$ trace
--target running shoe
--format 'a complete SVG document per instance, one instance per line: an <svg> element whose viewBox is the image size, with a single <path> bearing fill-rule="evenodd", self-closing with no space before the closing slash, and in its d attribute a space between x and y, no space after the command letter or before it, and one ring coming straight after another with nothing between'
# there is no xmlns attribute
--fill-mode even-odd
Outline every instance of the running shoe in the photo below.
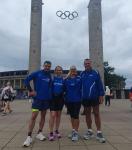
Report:
<svg viewBox="0 0 132 150"><path fill-rule="evenodd" d="M61 138L61 133L60 135L59 131L56 130L54 133L54 136L58 138Z"/></svg>
<svg viewBox="0 0 132 150"><path fill-rule="evenodd" d="M84 137L85 140L88 140L94 137L94 135L92 131L90 130L88 130L83 137Z"/></svg>
<svg viewBox="0 0 132 150"><path fill-rule="evenodd" d="M106 141L102 133L100 132L101 133L97 133L96 138L100 143L105 143Z"/></svg>
<svg viewBox="0 0 132 150"><path fill-rule="evenodd" d="M71 137L72 141L78 141L79 140L79 136L77 131L74 131L72 134L72 139Z"/></svg>
<svg viewBox="0 0 132 150"><path fill-rule="evenodd" d="M24 147L29 147L32 142L32 140L31 136L28 136L23 144Z"/></svg>
<svg viewBox="0 0 132 150"><path fill-rule="evenodd" d="M46 139L46 137L41 133L43 132L39 132L36 136L36 138L40 140L41 141L47 140Z"/></svg>
<svg viewBox="0 0 132 150"><path fill-rule="evenodd" d="M49 141L54 141L54 137L53 133L50 133L48 139L49 137Z"/></svg>

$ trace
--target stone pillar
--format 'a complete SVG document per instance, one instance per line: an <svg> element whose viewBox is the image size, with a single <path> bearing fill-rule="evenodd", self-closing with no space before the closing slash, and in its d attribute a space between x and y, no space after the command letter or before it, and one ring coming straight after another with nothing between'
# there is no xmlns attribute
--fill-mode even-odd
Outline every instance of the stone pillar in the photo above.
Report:
<svg viewBox="0 0 132 150"><path fill-rule="evenodd" d="M98 70L99 71L103 82L104 82L104 73L103 56L103 47L102 30L102 19L101 4L101 0L90 0L88 7L89 21L89 54L91 59L93 63L93 68Z"/></svg>
<svg viewBox="0 0 132 150"><path fill-rule="evenodd" d="M33 72L34 71L39 70L41 65L41 40L42 24L42 0L31 0L31 19L30 36L30 42L29 59L29 73Z"/></svg>

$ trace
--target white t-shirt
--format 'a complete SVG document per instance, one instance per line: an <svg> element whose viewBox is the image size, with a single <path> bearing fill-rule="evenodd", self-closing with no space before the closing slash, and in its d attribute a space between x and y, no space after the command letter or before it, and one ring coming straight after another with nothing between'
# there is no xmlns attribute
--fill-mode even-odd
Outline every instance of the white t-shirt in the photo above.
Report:
<svg viewBox="0 0 132 150"><path fill-rule="evenodd" d="M105 96L106 94L106 96L110 96L110 91L109 87L106 86Z"/></svg>
<svg viewBox="0 0 132 150"><path fill-rule="evenodd" d="M4 99L8 99L9 97L6 93L7 90L10 90L11 93L13 93L13 89L12 86L5 86L7 87L3 88L2 93L3 94L1 94Z"/></svg>

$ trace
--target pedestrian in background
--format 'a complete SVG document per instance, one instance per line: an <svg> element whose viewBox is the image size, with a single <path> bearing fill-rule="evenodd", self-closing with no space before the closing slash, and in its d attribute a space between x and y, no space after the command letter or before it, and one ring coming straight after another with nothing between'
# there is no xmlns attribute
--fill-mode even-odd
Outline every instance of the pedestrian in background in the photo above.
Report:
<svg viewBox="0 0 132 150"><path fill-rule="evenodd" d="M110 101L111 95L110 90L108 86L106 86L105 95L105 106L110 106Z"/></svg>
<svg viewBox="0 0 132 150"><path fill-rule="evenodd" d="M10 82L7 82L7 84L3 89L1 95L3 103L4 101L3 115L2 113L3 116L7 114L7 113L11 113L12 111L10 103L12 99L12 95L14 92L13 91L13 87L12 87Z"/></svg>

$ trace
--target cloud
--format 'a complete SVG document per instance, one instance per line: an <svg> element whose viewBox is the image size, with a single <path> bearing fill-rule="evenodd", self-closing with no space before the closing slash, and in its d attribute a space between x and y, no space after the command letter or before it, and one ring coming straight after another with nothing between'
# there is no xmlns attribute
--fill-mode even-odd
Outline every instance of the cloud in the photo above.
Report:
<svg viewBox="0 0 132 150"><path fill-rule="evenodd" d="M28 58L28 54L29 52L27 48L28 48L28 39L21 37L19 37L10 33L6 34L6 33L0 30L0 53L1 51L0 60L0 71L4 71L15 70L22 69L26 68L27 69Z"/></svg>
<svg viewBox="0 0 132 150"><path fill-rule="evenodd" d="M124 0L116 1L112 0L108 0L107 2L104 0L102 4L103 4L103 24L104 50L104 59L109 61L109 65L110 64L115 67L117 73L124 76L129 80L125 81L127 82L127 86L130 87L131 84L132 86L132 81L131 79L132 73L130 70L132 64L131 57L132 59L131 51L132 47L131 43L132 35L132 29L131 25L132 23L132 19L130 14L132 13L131 6L132 1L128 0L127 2Z"/></svg>

